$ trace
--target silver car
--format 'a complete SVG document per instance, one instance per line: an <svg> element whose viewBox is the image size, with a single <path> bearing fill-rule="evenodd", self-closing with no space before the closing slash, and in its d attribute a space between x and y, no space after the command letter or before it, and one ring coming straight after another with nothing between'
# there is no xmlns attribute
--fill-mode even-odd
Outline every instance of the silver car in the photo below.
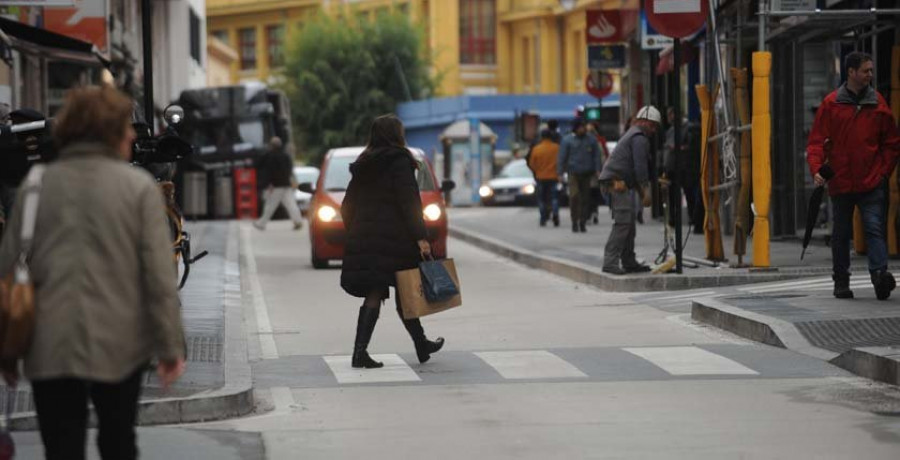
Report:
<svg viewBox="0 0 900 460"><path fill-rule="evenodd" d="M319 168L308 166L297 166L293 168L293 174L296 184L311 183L314 187L317 182L320 172ZM294 198L302 214L305 216L309 208L312 195L308 193L298 190L294 190Z"/></svg>

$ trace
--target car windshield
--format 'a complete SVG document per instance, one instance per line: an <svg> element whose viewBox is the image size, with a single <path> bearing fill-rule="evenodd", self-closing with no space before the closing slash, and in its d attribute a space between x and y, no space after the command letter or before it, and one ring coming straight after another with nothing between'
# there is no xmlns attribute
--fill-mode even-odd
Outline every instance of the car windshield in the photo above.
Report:
<svg viewBox="0 0 900 460"><path fill-rule="evenodd" d="M352 177L349 168L350 164L356 160L356 157L350 156L333 156L328 164L323 185L325 191L333 192L338 191L345 191ZM420 191L434 191L436 188L435 183L426 163L423 160L417 159L419 166L416 172L416 177Z"/></svg>
<svg viewBox="0 0 900 460"><path fill-rule="evenodd" d="M500 172L497 177L502 178L509 178L532 177L532 173L525 161L516 161L506 165Z"/></svg>

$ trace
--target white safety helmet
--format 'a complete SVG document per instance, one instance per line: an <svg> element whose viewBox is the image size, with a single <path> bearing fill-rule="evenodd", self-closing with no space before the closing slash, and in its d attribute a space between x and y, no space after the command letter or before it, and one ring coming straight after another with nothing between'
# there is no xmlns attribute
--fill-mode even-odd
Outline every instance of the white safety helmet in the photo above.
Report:
<svg viewBox="0 0 900 460"><path fill-rule="evenodd" d="M651 105L642 107L636 114L636 119L640 119L647 120L658 123L662 122L661 115L658 109Z"/></svg>

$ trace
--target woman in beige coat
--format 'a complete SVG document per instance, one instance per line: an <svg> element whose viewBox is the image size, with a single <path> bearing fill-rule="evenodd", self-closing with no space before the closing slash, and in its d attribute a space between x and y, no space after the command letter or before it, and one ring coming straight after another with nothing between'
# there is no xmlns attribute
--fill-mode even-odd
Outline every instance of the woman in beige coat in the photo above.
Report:
<svg viewBox="0 0 900 460"><path fill-rule="evenodd" d="M99 420L98 446L103 459L136 459L135 424L143 371L153 357L159 360L158 372L164 385L172 383L184 369L182 325L175 283L176 279L162 197L151 175L128 164L135 134L131 125L132 103L125 95L110 87L87 87L70 91L53 128L60 155L58 161L49 165L44 173L29 264L36 291L36 323L33 342L24 360L24 375L31 381L42 438L47 459L84 459L88 401L92 401ZM8 273L19 251L24 194L20 193L0 248L0 273ZM16 373L3 373L9 383L15 383Z"/></svg>

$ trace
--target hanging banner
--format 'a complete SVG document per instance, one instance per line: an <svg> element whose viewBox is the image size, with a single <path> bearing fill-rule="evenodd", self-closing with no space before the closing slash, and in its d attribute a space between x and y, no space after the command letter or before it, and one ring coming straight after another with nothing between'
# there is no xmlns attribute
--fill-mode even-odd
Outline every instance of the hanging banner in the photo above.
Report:
<svg viewBox="0 0 900 460"><path fill-rule="evenodd" d="M586 13L586 36L588 44L600 44L624 42L628 41L637 26L638 10L588 10Z"/></svg>
<svg viewBox="0 0 900 460"><path fill-rule="evenodd" d="M588 66L589 70L617 69L626 67L626 50L624 45L590 45L588 48Z"/></svg>
<svg viewBox="0 0 900 460"><path fill-rule="evenodd" d="M76 0L73 6L68 8L44 8L44 29L94 44L100 50L106 53L108 40L107 13L107 0Z"/></svg>

